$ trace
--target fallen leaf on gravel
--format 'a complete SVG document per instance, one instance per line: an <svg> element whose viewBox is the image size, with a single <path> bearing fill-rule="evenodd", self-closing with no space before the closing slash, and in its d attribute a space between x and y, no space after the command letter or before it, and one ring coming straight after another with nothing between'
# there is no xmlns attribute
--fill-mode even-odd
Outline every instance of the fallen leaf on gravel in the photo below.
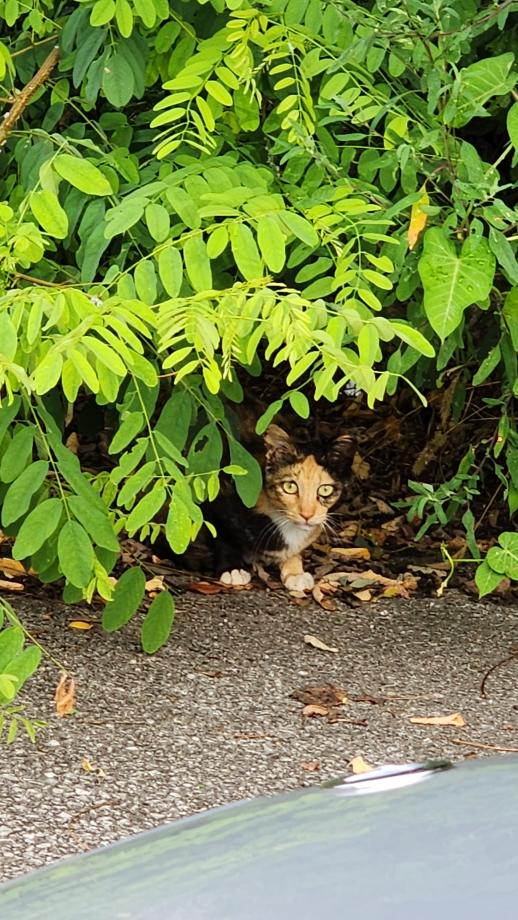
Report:
<svg viewBox="0 0 518 920"><path fill-rule="evenodd" d="M350 559L370 559L370 550L366 547L331 547L331 554Z"/></svg>
<svg viewBox="0 0 518 920"><path fill-rule="evenodd" d="M460 727L465 726L466 723L460 711L450 715L431 717L411 717L410 722L414 724L446 726L453 726Z"/></svg>
<svg viewBox="0 0 518 920"><path fill-rule="evenodd" d="M328 646L322 641L316 637L310 634L306 634L304 637L304 642L312 647L320 650L334 653L338 653L338 648Z"/></svg>
<svg viewBox="0 0 518 920"><path fill-rule="evenodd" d="M188 587L189 590L200 594L211 595L220 593L226 591L225 585L214 582L208 582L200 581L198 582L192 582Z"/></svg>
<svg viewBox="0 0 518 920"><path fill-rule="evenodd" d="M374 768L369 764L367 763L361 755L352 758L348 765L353 774L357 775L364 773L369 772Z"/></svg>
<svg viewBox="0 0 518 920"><path fill-rule="evenodd" d="M0 570L6 577L11 578L15 576L22 576L28 574L22 563L9 557L0 557Z"/></svg>
<svg viewBox="0 0 518 920"><path fill-rule="evenodd" d="M359 600L363 602L367 602L371 600L373 595L371 591L367 589L362 590L353 592L354 596Z"/></svg>
<svg viewBox="0 0 518 920"><path fill-rule="evenodd" d="M330 683L320 686L312 686L294 690L290 695L290 697L304 704L317 704L327 706L345 705L348 701L348 696L344 690Z"/></svg>
<svg viewBox="0 0 518 920"><path fill-rule="evenodd" d="M24 591L24 585L20 582L4 580L0 579L0 589L10 591L17 592Z"/></svg>
<svg viewBox="0 0 518 920"><path fill-rule="evenodd" d="M74 620L69 622L69 628L80 630L84 630L84 631L92 629L94 624L90 622L82 620Z"/></svg>
<svg viewBox="0 0 518 920"><path fill-rule="evenodd" d="M320 770L320 765L319 761L303 761L300 765L302 769L308 772L316 772Z"/></svg>
<svg viewBox="0 0 518 920"><path fill-rule="evenodd" d="M329 714L329 708L325 706L316 704L307 704L303 709L302 714L307 717L326 716Z"/></svg>
<svg viewBox="0 0 518 920"><path fill-rule="evenodd" d="M323 582L322 585L318 583L313 587L312 592L313 599L324 609L332 611L336 609L336 603L330 598L325 596L325 592L321 588L326 587L326 593L334 589L327 583Z"/></svg>
<svg viewBox="0 0 518 920"><path fill-rule="evenodd" d="M157 575L145 582L145 589L147 593L158 592L164 590L164 576Z"/></svg>
<svg viewBox="0 0 518 920"><path fill-rule="evenodd" d="M93 773L100 777L104 777L105 773L102 768L99 767L89 761L88 758L83 758L81 762L81 766L86 772Z"/></svg>
<svg viewBox="0 0 518 920"><path fill-rule="evenodd" d="M62 674L59 682L56 688L55 695L55 706L56 712L59 717L63 717L73 712L75 705L75 682L73 678L69 678L66 674Z"/></svg>

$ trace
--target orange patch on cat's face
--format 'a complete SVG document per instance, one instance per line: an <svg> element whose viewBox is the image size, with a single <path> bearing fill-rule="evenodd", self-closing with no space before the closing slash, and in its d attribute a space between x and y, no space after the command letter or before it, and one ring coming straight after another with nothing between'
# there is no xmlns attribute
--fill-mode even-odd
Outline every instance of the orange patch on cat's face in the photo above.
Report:
<svg viewBox="0 0 518 920"><path fill-rule="evenodd" d="M325 521L328 508L335 504L340 495L340 487L328 498L319 498L318 489L324 485L336 485L330 475L316 460L314 456L310 455L297 463L287 465L279 468L266 484L265 491L270 507L283 512L289 520L299 524L320 525ZM298 491L290 495L284 491L282 484L287 481L296 482Z"/></svg>

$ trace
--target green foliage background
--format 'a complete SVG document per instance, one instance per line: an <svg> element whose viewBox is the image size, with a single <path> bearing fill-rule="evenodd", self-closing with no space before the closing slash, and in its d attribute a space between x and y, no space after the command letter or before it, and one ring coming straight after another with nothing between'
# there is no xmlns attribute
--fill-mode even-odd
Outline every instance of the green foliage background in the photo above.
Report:
<svg viewBox="0 0 518 920"><path fill-rule="evenodd" d="M258 377L264 361L273 362L287 383L285 393L262 418L262 428L286 400L303 419L309 415L308 383L315 399L334 401L351 381L364 392L371 407L404 384L420 394L443 384L452 366L460 370L455 410L460 412L467 386L498 380L498 430L487 451L503 484L511 514L518 508L518 441L512 408L517 394L518 268L516 261L518 110L515 63L517 2L386 0L100 0L54 3L44 0L1 0L0 5L0 75L5 113L57 44L60 60L29 101L0 150L0 494L2 529L15 538L14 556L30 565L45 583L65 578L65 599L106 598L105 628L116 629L132 616L144 594L140 572L125 572L114 593L108 575L119 558L119 532L156 537L160 509L169 502L165 531L172 548L181 553L203 524L200 501L217 496L225 446L242 501L253 506L260 487L259 466L234 436L226 407L243 396L235 368ZM116 431L109 449L117 464L112 472L88 473L63 443L63 432L84 392L113 415ZM482 594L518 569L518 547L510 540L479 566L477 577ZM175 613L171 596L155 599L142 625L145 650L153 651L166 639ZM407 241L412 210L428 223L413 249Z"/></svg>

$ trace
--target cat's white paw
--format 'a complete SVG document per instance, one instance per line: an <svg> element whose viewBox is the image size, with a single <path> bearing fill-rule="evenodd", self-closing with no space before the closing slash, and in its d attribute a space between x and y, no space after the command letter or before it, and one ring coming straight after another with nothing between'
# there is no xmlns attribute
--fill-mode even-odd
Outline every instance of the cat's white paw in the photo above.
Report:
<svg viewBox="0 0 518 920"><path fill-rule="evenodd" d="M234 569L232 570L223 572L219 579L221 583L228 586L237 587L247 585L251 580L251 574L245 570L241 569Z"/></svg>
<svg viewBox="0 0 518 920"><path fill-rule="evenodd" d="M287 576L284 581L284 585L288 591L302 591L311 590L314 586L314 580L312 575L306 571L299 574Z"/></svg>

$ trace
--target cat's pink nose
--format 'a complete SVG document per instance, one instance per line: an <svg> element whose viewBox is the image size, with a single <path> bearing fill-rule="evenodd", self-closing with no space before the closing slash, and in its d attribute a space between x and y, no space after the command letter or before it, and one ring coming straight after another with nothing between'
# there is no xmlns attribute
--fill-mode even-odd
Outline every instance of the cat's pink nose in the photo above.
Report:
<svg viewBox="0 0 518 920"><path fill-rule="evenodd" d="M306 523L309 522L310 518L312 517L312 513L308 513L308 514L301 513L301 517L303 518Z"/></svg>

